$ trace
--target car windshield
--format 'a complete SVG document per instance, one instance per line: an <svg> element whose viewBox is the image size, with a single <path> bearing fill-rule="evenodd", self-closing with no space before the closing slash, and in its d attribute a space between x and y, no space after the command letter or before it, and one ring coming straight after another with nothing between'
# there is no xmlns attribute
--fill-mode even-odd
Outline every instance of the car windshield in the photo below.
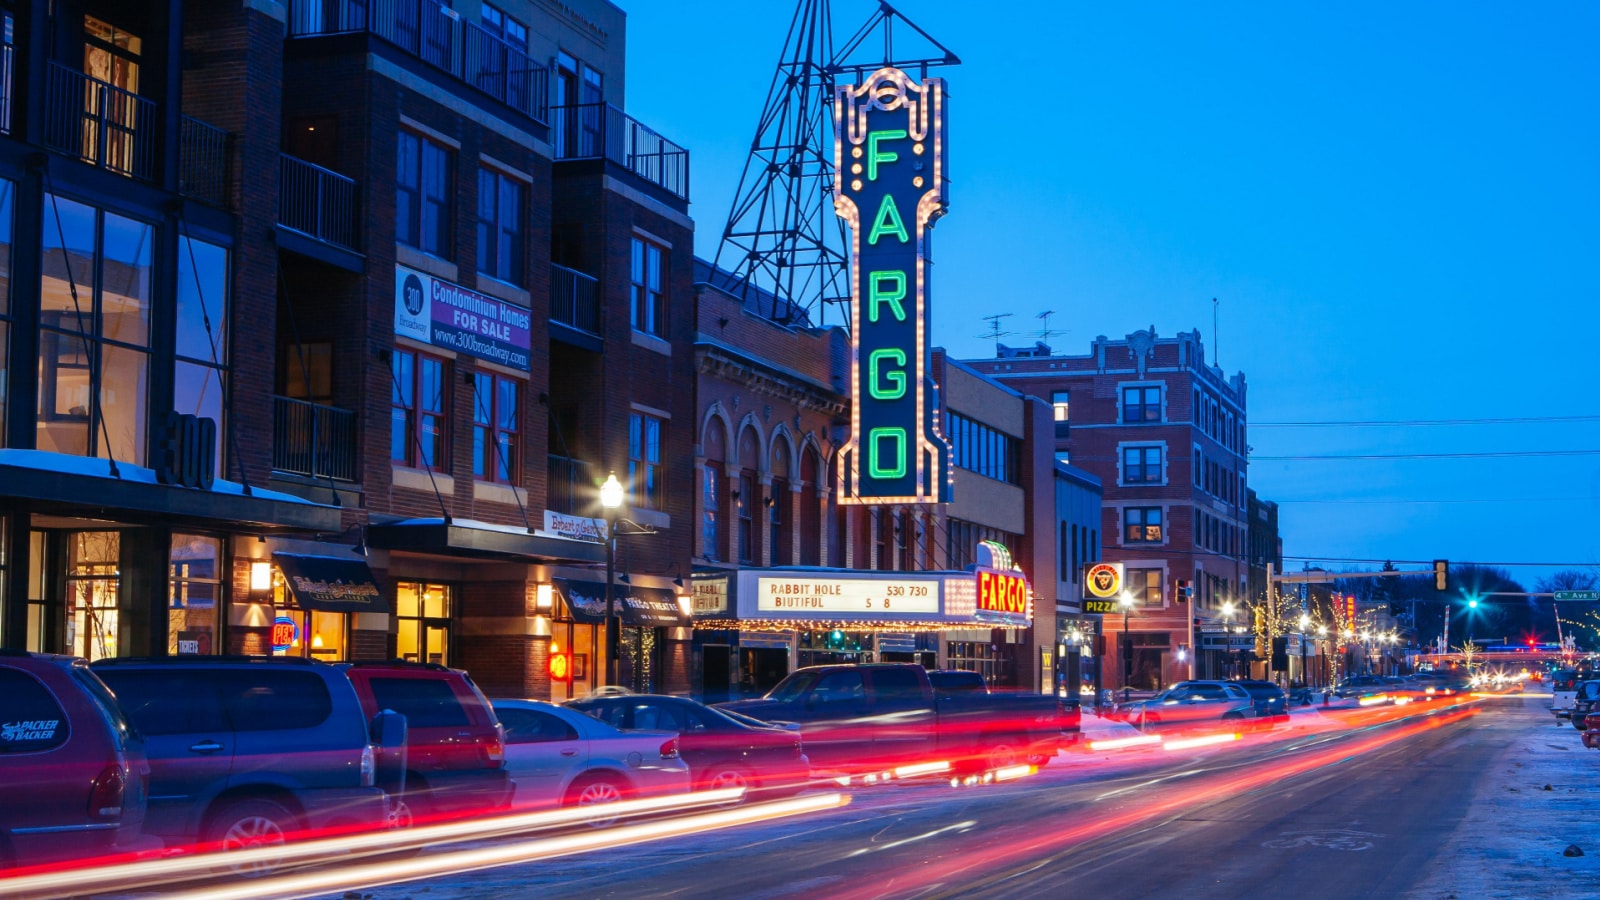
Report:
<svg viewBox="0 0 1600 900"><path fill-rule="evenodd" d="M811 671L801 671L792 674L781 681L766 695L764 699L783 702L794 700L804 693L816 679L818 673Z"/></svg>

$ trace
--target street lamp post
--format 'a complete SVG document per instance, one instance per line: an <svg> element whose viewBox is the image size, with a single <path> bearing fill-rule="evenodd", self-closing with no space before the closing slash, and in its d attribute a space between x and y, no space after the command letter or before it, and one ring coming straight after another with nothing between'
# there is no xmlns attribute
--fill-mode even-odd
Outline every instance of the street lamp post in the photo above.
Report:
<svg viewBox="0 0 1600 900"><path fill-rule="evenodd" d="M1301 666L1301 677L1303 689L1309 690L1310 684L1306 660L1306 647L1309 628L1311 621L1309 615L1302 613L1299 619L1300 632Z"/></svg>
<svg viewBox="0 0 1600 900"><path fill-rule="evenodd" d="M1326 692L1327 684L1331 679L1331 674L1329 670L1329 663L1327 651L1327 637L1328 631L1325 625L1318 626L1318 634L1321 645L1321 654L1323 663L1322 667L1324 676L1323 681L1323 686Z"/></svg>
<svg viewBox="0 0 1600 900"><path fill-rule="evenodd" d="M1231 600L1223 603L1219 610L1224 620L1224 629L1225 655L1229 677L1235 676L1236 670L1235 655L1232 640L1232 625L1235 607Z"/></svg>
<svg viewBox="0 0 1600 900"><path fill-rule="evenodd" d="M606 552L605 603L606 614L605 631L607 652L606 683L613 686L618 685L620 632L620 625L615 608L614 586L615 554L618 515L624 499L624 489L612 471L600 488L600 501L607 526L605 547Z"/></svg>
<svg viewBox="0 0 1600 900"><path fill-rule="evenodd" d="M1130 616L1134 603L1132 595L1124 590L1119 597L1119 604L1122 608L1124 615L1124 627L1121 634L1122 650L1122 679L1124 690L1124 703L1128 702L1130 695L1130 678L1132 666L1132 642L1130 629Z"/></svg>

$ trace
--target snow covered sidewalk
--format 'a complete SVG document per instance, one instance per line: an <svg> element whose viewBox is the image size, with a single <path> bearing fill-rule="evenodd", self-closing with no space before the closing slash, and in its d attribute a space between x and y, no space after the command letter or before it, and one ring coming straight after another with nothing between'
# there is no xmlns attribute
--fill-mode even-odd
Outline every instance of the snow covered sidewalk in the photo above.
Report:
<svg viewBox="0 0 1600 900"><path fill-rule="evenodd" d="M1453 900L1600 897L1600 752L1583 748L1577 731L1565 724L1555 726L1546 706L1532 702L1522 705L1528 728L1511 740L1482 779L1469 812L1436 859L1429 876L1410 896L1415 900ZM1563 856L1568 845L1579 847L1584 856Z"/></svg>

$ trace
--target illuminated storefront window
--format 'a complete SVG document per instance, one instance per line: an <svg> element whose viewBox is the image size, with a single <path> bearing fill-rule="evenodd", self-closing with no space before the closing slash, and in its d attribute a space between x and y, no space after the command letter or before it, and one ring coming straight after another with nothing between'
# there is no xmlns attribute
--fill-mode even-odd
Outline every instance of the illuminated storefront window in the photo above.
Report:
<svg viewBox="0 0 1600 900"><path fill-rule="evenodd" d="M113 531L73 533L68 539L67 593L70 610L67 621L66 652L94 661L118 655L120 614L118 606L120 533Z"/></svg>
<svg viewBox="0 0 1600 900"><path fill-rule="evenodd" d="M327 612L302 609L291 592L287 590L281 571L274 568L272 593L275 615L272 633L272 651L274 656L289 656L329 661L349 659L350 614L341 612Z"/></svg>
<svg viewBox="0 0 1600 900"><path fill-rule="evenodd" d="M396 654L402 660L449 665L449 647L454 607L453 589L447 585L431 583L401 582L397 584L396 613L398 624Z"/></svg>
<svg viewBox="0 0 1600 900"><path fill-rule="evenodd" d="M167 653L172 655L211 654L221 652L219 637L219 607L222 596L221 571L222 548L220 539L193 535L173 534L169 562L169 592Z"/></svg>

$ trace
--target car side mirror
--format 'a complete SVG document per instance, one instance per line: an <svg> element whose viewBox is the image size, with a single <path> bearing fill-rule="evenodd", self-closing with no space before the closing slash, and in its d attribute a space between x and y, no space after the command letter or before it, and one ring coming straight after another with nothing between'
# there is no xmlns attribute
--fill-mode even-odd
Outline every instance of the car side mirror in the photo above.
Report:
<svg viewBox="0 0 1600 900"><path fill-rule="evenodd" d="M385 709L374 716L370 724L370 740L374 745L387 750L402 747L406 744L408 728L407 720L404 715L393 710Z"/></svg>

